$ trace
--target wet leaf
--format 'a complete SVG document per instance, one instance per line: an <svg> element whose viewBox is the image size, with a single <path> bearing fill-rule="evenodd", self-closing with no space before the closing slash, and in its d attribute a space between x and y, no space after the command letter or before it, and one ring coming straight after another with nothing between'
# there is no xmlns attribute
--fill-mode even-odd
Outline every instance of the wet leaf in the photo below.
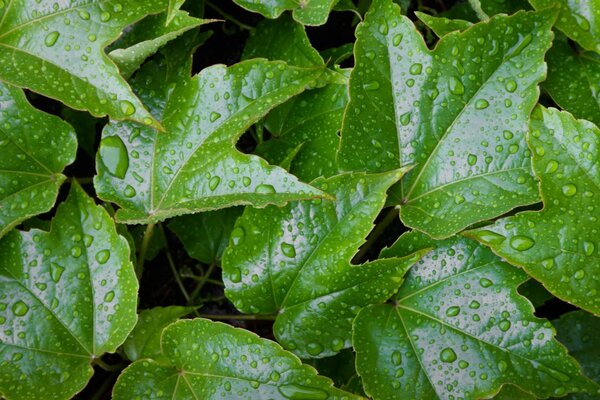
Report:
<svg viewBox="0 0 600 400"><path fill-rule="evenodd" d="M137 360L123 372L117 381L113 394L114 400L128 400L136 398L169 399L200 399L207 400L227 398L246 399L276 399L353 400L359 397L335 388L328 378L318 376L313 368L302 364L299 359L273 342L260 338L251 332L203 319L177 321L165 328L161 338L161 348L168 363L159 363L150 359Z"/></svg>
<svg viewBox="0 0 600 400"><path fill-rule="evenodd" d="M401 206L401 218L404 223L438 238L447 237L476 222L496 217L518 206L534 203L539 199L536 182L531 172L530 155L525 142L528 118L538 98L539 90L536 85L545 77L544 54L551 44L552 35L550 29L555 17L553 11L521 12L509 17L500 14L487 22L478 23L462 33L455 32L442 37L433 51L429 50L413 25L390 0L375 1L365 20L358 28L355 49L356 66L350 78L350 102L345 116L338 162L344 170L384 171L410 164L415 166L394 190L391 199Z"/></svg>
<svg viewBox="0 0 600 400"><path fill-rule="evenodd" d="M283 204L288 201L323 196L322 192L300 182L281 168L270 166L258 157L242 153L234 147L240 136L272 108L299 93L321 76L323 69L304 69L288 66L281 62L269 62L259 59L240 63L230 67L215 64L190 79L164 67L165 60L149 64L135 76L134 85L149 108L158 116L165 128L163 133L132 122L111 123L104 130L97 158L96 190L101 198L118 204L121 208L115 216L119 221L127 223L147 223L160 221L170 217L244 204L263 206L270 204Z"/></svg>
<svg viewBox="0 0 600 400"><path fill-rule="evenodd" d="M350 346L350 330L352 320L360 308L366 305L385 301L396 291L405 272L424 252L419 252L403 258L373 261L357 266L351 264L351 260L370 231L374 220L384 204L386 190L399 179L405 171L399 170L376 175L346 174L313 181L313 185L333 195L337 201L316 200L311 202L296 202L282 208L269 207L263 210L247 208L232 232L230 243L223 256L223 272L227 296L241 312L277 315L274 326L274 333L279 343L302 358L330 356Z"/></svg>
<svg viewBox="0 0 600 400"><path fill-rule="evenodd" d="M440 38L449 33L456 31L463 31L473 25L471 22L459 19L450 19L443 17L436 17L423 13L419 12L415 12L415 15Z"/></svg>
<svg viewBox="0 0 600 400"><path fill-rule="evenodd" d="M304 25L321 25L326 23L330 12L335 5L340 0L246 0L234 0L235 3L248 10L259 13L266 17L272 19L277 18L285 11L292 11L293 18L300 23Z"/></svg>
<svg viewBox="0 0 600 400"><path fill-rule="evenodd" d="M61 173L68 164L72 163L75 157L77 142L73 128L58 118L37 110L30 105L21 89L0 82L0 237L7 233L11 228L30 217L50 210L54 204L60 187L66 177Z"/></svg>
<svg viewBox="0 0 600 400"><path fill-rule="evenodd" d="M542 283L555 296L596 314L600 314L600 273L600 255L599 226L600 210L597 199L600 194L600 130L593 124L584 120L575 120L570 114L539 106L532 115L531 132L528 137L529 144L533 151L533 167L540 179L544 207L543 211L526 211L510 217L498 220L495 224L471 231L466 234L477 239L489 246L498 254L512 264L523 267L527 273Z"/></svg>
<svg viewBox="0 0 600 400"><path fill-rule="evenodd" d="M542 9L550 7L554 7L560 10L559 16L556 22L556 27L562 31L570 38L586 49L600 53L600 4L597 0L581 1L559 0L528 0L535 9Z"/></svg>
<svg viewBox="0 0 600 400"><path fill-rule="evenodd" d="M0 393L8 399L68 399L83 388L93 373L90 363L107 352L114 352L124 341L136 323L136 314L138 285L133 268L129 260L129 248L125 239L117 234L114 223L104 209L96 205L76 183L66 201L59 206L49 232L39 230L21 231L13 230L0 241L0 319L2 326L0 337L0 352L4 361L0 365Z"/></svg>
<svg viewBox="0 0 600 400"><path fill-rule="evenodd" d="M434 250L428 254L409 271L405 281L391 304L369 306L360 311L354 322L353 333L353 346L357 355L357 371L362 378L366 393L376 399L394 399L402 396L413 399L454 398L474 399L485 398L497 392L503 384L510 383L539 397L560 396L573 391L590 390L596 392L598 387L581 375L578 365L554 338L554 332L549 322L535 317L532 305L517 292L517 286L528 278L524 272L504 262L485 247L474 241L458 236L439 242L434 241L422 233L412 232L402 236L397 244L383 252L382 256L401 256L407 254L405 250L434 246Z"/></svg>
<svg viewBox="0 0 600 400"><path fill-rule="evenodd" d="M148 15L158 13L167 8L167 0L148 0L141 3L136 0L94 0L83 3L22 0L1 3L0 12L0 79L14 85L27 88L60 101L75 109L88 111L95 116L107 115L116 120L133 120L147 125L160 126L134 94L114 63L104 53L104 48L116 39L125 27Z"/></svg>

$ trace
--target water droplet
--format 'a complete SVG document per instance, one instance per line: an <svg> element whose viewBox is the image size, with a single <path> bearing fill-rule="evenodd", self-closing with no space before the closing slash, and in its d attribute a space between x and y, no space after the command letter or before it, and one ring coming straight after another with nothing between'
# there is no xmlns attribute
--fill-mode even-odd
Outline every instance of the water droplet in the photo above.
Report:
<svg viewBox="0 0 600 400"><path fill-rule="evenodd" d="M110 302L114 299L115 295L115 292L113 291L108 291L104 297L104 301L109 302Z"/></svg>
<svg viewBox="0 0 600 400"><path fill-rule="evenodd" d="M553 268L554 264L554 259L550 258L548 259L546 259L541 262L543 267L547 270L549 270Z"/></svg>
<svg viewBox="0 0 600 400"><path fill-rule="evenodd" d="M14 303L12 307L12 311L15 316L24 316L29 311L29 307L22 301L18 301Z"/></svg>
<svg viewBox="0 0 600 400"><path fill-rule="evenodd" d="M585 241L583 244L584 253L588 256L590 256L594 253L595 249L595 245L593 243Z"/></svg>
<svg viewBox="0 0 600 400"><path fill-rule="evenodd" d="M100 156L103 163L106 167L109 173L118 178L123 179L127 172L129 165L129 159L126 147L122 140L117 136L109 136L101 140L99 152Z"/></svg>
<svg viewBox="0 0 600 400"><path fill-rule="evenodd" d="M392 354L391 358L392 364L397 366L402 364L402 357L400 352L396 351L395 350Z"/></svg>
<svg viewBox="0 0 600 400"><path fill-rule="evenodd" d="M294 258L296 255L296 251L295 247L291 244L289 244L284 242L280 245L283 254L290 258Z"/></svg>
<svg viewBox="0 0 600 400"><path fill-rule="evenodd" d="M320 343L314 342L310 342L312 343L308 343L307 347L307 351L310 355L315 356L316 356L322 353L324 349L322 345Z"/></svg>
<svg viewBox="0 0 600 400"><path fill-rule="evenodd" d="M480 110L485 109L489 107L489 103L487 100L483 99L477 99L475 103L475 108Z"/></svg>
<svg viewBox="0 0 600 400"><path fill-rule="evenodd" d="M512 93L516 91L517 87L517 83L513 80L508 80L505 85L505 89L509 92Z"/></svg>
<svg viewBox="0 0 600 400"><path fill-rule="evenodd" d="M110 256L110 250L106 249L105 249L96 253L95 258L100 264L104 264L109 260Z"/></svg>
<svg viewBox="0 0 600 400"><path fill-rule="evenodd" d="M246 187L248 187L251 183L251 178L247 177L244 177L242 180L243 185Z"/></svg>
<svg viewBox="0 0 600 400"><path fill-rule="evenodd" d="M451 317L456 316L460 313L460 307L456 306L450 306L446 311L446 315Z"/></svg>
<svg viewBox="0 0 600 400"><path fill-rule="evenodd" d="M218 120L221 116L222 115L218 113L213 111L210 115L209 118L210 122L214 122Z"/></svg>
<svg viewBox="0 0 600 400"><path fill-rule="evenodd" d="M583 270L579 270L575 272L573 276L576 280L582 280L585 276L585 271Z"/></svg>
<svg viewBox="0 0 600 400"><path fill-rule="evenodd" d="M130 185L127 185L124 190L123 192L124 196L130 198L134 197L137 193L135 189Z"/></svg>
<svg viewBox="0 0 600 400"><path fill-rule="evenodd" d="M400 121L403 126L405 126L409 124L411 119L412 113L413 112L406 112L400 116Z"/></svg>
<svg viewBox="0 0 600 400"><path fill-rule="evenodd" d="M509 330L511 326L511 322L507 320L501 320L498 325L501 331L505 332Z"/></svg>
<svg viewBox="0 0 600 400"><path fill-rule="evenodd" d="M289 384L278 387L278 392L286 398L292 400L326 400L329 396L327 392L323 390L316 388L307 387L302 385L294 384Z"/></svg>
<svg viewBox="0 0 600 400"><path fill-rule="evenodd" d="M108 12L102 12L100 16L101 23L102 22L106 22L110 20L111 18L111 14Z"/></svg>
<svg viewBox="0 0 600 400"><path fill-rule="evenodd" d="M75 247L72 247L70 252L72 256L76 258L80 257L82 253L82 249L78 246L73 246Z"/></svg>
<svg viewBox="0 0 600 400"><path fill-rule="evenodd" d="M574 196L577 192L577 187L573 184L566 184L562 186L562 191L565 196L570 197Z"/></svg>
<svg viewBox="0 0 600 400"><path fill-rule="evenodd" d="M403 38L403 35L401 34L396 34L393 38L392 42L394 46L398 46L401 42Z"/></svg>
<svg viewBox="0 0 600 400"><path fill-rule="evenodd" d="M490 279L486 278L481 278L479 281L480 286L484 287L482 288L487 288L493 285L493 283Z"/></svg>
<svg viewBox="0 0 600 400"><path fill-rule="evenodd" d="M480 303L478 301L474 300L469 304L469 308L474 309L479 309L480 307Z"/></svg>
<svg viewBox="0 0 600 400"><path fill-rule="evenodd" d="M45 39L45 45L49 47L50 47L54 46L58 39L60 35L61 34L57 31L53 31L48 34L47 35Z"/></svg>
<svg viewBox="0 0 600 400"><path fill-rule="evenodd" d="M55 263L51 263L50 266L50 271L51 279L55 282L59 282L60 279L62 275L65 270L65 268Z"/></svg>
<svg viewBox="0 0 600 400"><path fill-rule="evenodd" d="M367 83L363 84L363 89L370 91L376 90L379 89L380 85L379 82L375 81L374 81Z"/></svg>
<svg viewBox="0 0 600 400"><path fill-rule="evenodd" d="M464 94L464 87L461 81L455 77L451 77L449 83L449 89L451 93L458 95L460 95Z"/></svg>
<svg viewBox="0 0 600 400"><path fill-rule="evenodd" d="M275 382L279 381L281 376L280 375L277 371L273 371L270 375L270 379Z"/></svg>
<svg viewBox="0 0 600 400"><path fill-rule="evenodd" d="M572 14L575 19L577 24L581 29L585 31L589 31L591 27L589 22L586 18L581 15L577 13L572 13Z"/></svg>
<svg viewBox="0 0 600 400"><path fill-rule="evenodd" d="M90 15L88 11L84 10L80 10L78 14L80 18L84 20L88 20L90 19Z"/></svg>
<svg viewBox="0 0 600 400"><path fill-rule="evenodd" d="M457 358L457 356L453 349L449 348L446 348L441 351L440 356L440 360L446 363L450 363L454 362Z"/></svg>
<svg viewBox="0 0 600 400"><path fill-rule="evenodd" d="M208 185L210 190L213 191L217 188L221 181L221 178L218 176L212 176L214 177L210 178L209 183Z"/></svg>
<svg viewBox="0 0 600 400"><path fill-rule="evenodd" d="M136 109L134 105L130 102L126 100L122 100L119 104L120 104L120 108L124 115L128 116L133 115L136 111Z"/></svg>
<svg viewBox="0 0 600 400"><path fill-rule="evenodd" d="M422 64L418 63L414 63L416 64L412 64L408 71L413 75L417 75L421 74L422 70Z"/></svg>
<svg viewBox="0 0 600 400"><path fill-rule="evenodd" d="M553 173L557 170L559 165L557 161L553 160L550 160L546 166L545 173L551 174L552 173Z"/></svg>
<svg viewBox="0 0 600 400"><path fill-rule="evenodd" d="M454 201L456 205L461 204L465 202L465 197L460 194L456 194L454 197Z"/></svg>
<svg viewBox="0 0 600 400"><path fill-rule="evenodd" d="M500 244L506 239L505 236L495 232L487 230L482 230L480 231L475 233L475 235L478 239L487 244L499 245Z"/></svg>
<svg viewBox="0 0 600 400"><path fill-rule="evenodd" d="M467 158L467 163L472 166L474 166L477 162L477 155L473 154L469 154Z"/></svg>
<svg viewBox="0 0 600 400"><path fill-rule="evenodd" d="M510 246L514 249L518 251L525 251L533 247L535 243L535 241L529 237L520 235L516 235L510 239Z"/></svg>
<svg viewBox="0 0 600 400"><path fill-rule="evenodd" d="M234 283L238 283L241 282L241 272L239 268L234 268L229 275L229 279Z"/></svg>
<svg viewBox="0 0 600 400"><path fill-rule="evenodd" d="M276 193L276 192L273 186L268 184L261 184L256 187L255 192L259 194L271 194Z"/></svg>

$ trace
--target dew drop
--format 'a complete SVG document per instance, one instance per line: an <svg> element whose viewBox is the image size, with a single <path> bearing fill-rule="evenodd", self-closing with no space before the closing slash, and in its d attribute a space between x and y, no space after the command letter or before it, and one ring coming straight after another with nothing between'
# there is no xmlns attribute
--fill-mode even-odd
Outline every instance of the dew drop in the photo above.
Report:
<svg viewBox="0 0 600 400"><path fill-rule="evenodd" d="M51 279L55 282L59 282L60 279L62 275L65 270L65 268L55 263L51 263L50 266L50 271Z"/></svg>
<svg viewBox="0 0 600 400"><path fill-rule="evenodd" d="M451 363L457 360L457 356L453 349L450 348L446 348L441 351L440 356L440 360L446 363Z"/></svg>
<svg viewBox="0 0 600 400"><path fill-rule="evenodd" d="M482 230L480 231L475 233L475 235L478 239L487 244L491 244L496 245L503 243L506 238L502 235L498 233L492 231L486 230Z"/></svg>
<svg viewBox="0 0 600 400"><path fill-rule="evenodd" d="M218 176L212 176L214 177L210 178L208 185L210 190L213 191L217 188L221 181L221 178Z"/></svg>
<svg viewBox="0 0 600 400"><path fill-rule="evenodd" d="M579 270L574 273L573 278L575 278L577 280L582 280L585 276L585 271L583 270Z"/></svg>
<svg viewBox="0 0 600 400"><path fill-rule="evenodd" d="M493 283L490 279L486 278L481 278L479 281L480 286L484 288L487 288L493 285Z"/></svg>
<svg viewBox="0 0 600 400"><path fill-rule="evenodd" d="M446 311L446 315L451 317L456 316L460 313L460 307L456 306L450 306Z"/></svg>
<svg viewBox="0 0 600 400"><path fill-rule="evenodd" d="M110 256L110 250L106 249L105 249L96 253L95 258L100 264L104 264L109 260Z"/></svg>
<svg viewBox="0 0 600 400"><path fill-rule="evenodd" d="M18 301L14 303L12 307L12 311L15 316L22 316L26 315L29 310L29 307L22 301Z"/></svg>
<svg viewBox="0 0 600 400"><path fill-rule="evenodd" d="M487 100L483 99L477 99L475 103L475 108L479 110L485 109L489 107L489 103Z"/></svg>
<svg viewBox="0 0 600 400"><path fill-rule="evenodd" d="M322 353L324 349L322 345L320 343L314 342L310 342L312 343L308 343L307 347L307 351L310 355L315 356L316 356Z"/></svg>
<svg viewBox="0 0 600 400"><path fill-rule="evenodd" d="M286 256L290 258L294 258L296 255L296 251L295 247L291 244L283 242L280 247L281 247L282 253Z"/></svg>
<svg viewBox="0 0 600 400"><path fill-rule="evenodd" d="M130 185L127 185L124 190L123 193L125 197L130 198L134 197L137 193L135 189Z"/></svg>
<svg viewBox="0 0 600 400"><path fill-rule="evenodd" d="M412 112L406 112L400 116L400 123L404 126L408 125L410 122L412 114Z"/></svg>
<svg viewBox="0 0 600 400"><path fill-rule="evenodd" d="M276 192L273 186L268 184L261 184L256 187L255 192L259 194L271 194L276 193Z"/></svg>
<svg viewBox="0 0 600 400"><path fill-rule="evenodd" d="M251 178L247 177L243 177L242 182L245 187L248 187L251 183Z"/></svg>
<svg viewBox="0 0 600 400"><path fill-rule="evenodd" d="M401 34L396 34L393 38L392 42L394 46L398 46L401 42L403 38L403 35Z"/></svg>
<svg viewBox="0 0 600 400"><path fill-rule="evenodd" d="M130 102L126 100L123 100L119 102L121 111L122 111L124 115L128 116L133 115L136 111L136 109L134 105Z"/></svg>
<svg viewBox="0 0 600 400"><path fill-rule="evenodd" d="M514 249L518 251L525 251L533 247L535 243L536 242L532 239L526 236L520 235L516 235L510 239L510 246Z"/></svg>
<svg viewBox="0 0 600 400"><path fill-rule="evenodd" d="M559 165L557 161L553 160L550 160L546 166L545 171L545 173L549 174L553 173L557 170Z"/></svg>
<svg viewBox="0 0 600 400"><path fill-rule="evenodd" d="M422 64L418 63L414 63L416 64L412 64L408 71L413 75L417 75L421 74L422 70Z"/></svg>
<svg viewBox="0 0 600 400"><path fill-rule="evenodd" d="M577 192L577 187L573 184L566 184L562 186L562 191L565 196L570 197L574 196Z"/></svg>
<svg viewBox="0 0 600 400"><path fill-rule="evenodd" d="M454 201L457 205L461 204L465 202L465 197L460 194L456 194L454 197Z"/></svg>
<svg viewBox="0 0 600 400"><path fill-rule="evenodd" d="M115 292L113 291L108 291L104 297L104 301L109 302L110 302L114 299L115 295Z"/></svg>
<svg viewBox="0 0 600 400"><path fill-rule="evenodd" d="M588 256L590 256L594 253L595 249L595 245L593 243L585 241L583 244L584 253Z"/></svg>
<svg viewBox="0 0 600 400"><path fill-rule="evenodd" d="M363 89L370 91L373 91L379 89L380 85L379 82L375 81L374 81L367 83L363 84Z"/></svg>
<svg viewBox="0 0 600 400"><path fill-rule="evenodd" d="M45 42L44 42L47 47L51 47L54 46L58 39L60 35L61 34L57 31L54 31L50 33L45 37Z"/></svg>
<svg viewBox="0 0 600 400"><path fill-rule="evenodd" d="M278 389L281 395L288 399L293 400L325 400L329 397L328 393L323 390L316 388L307 387L302 385L294 384L290 384L286 385L281 385Z"/></svg>
<svg viewBox="0 0 600 400"><path fill-rule="evenodd" d="M402 357L400 352L396 351L395 350L392 354L391 358L392 364L397 366L402 364Z"/></svg>
<svg viewBox="0 0 600 400"><path fill-rule="evenodd" d="M243 240L245 236L245 232L243 228L239 226L233 229L231 233L231 240L234 246L237 246Z"/></svg>
<svg viewBox="0 0 600 400"><path fill-rule="evenodd" d="M460 95L464 94L464 87L461 81L454 77L451 77L449 83L449 88L450 92L456 95Z"/></svg>
<svg viewBox="0 0 600 400"><path fill-rule="evenodd" d="M543 260L541 263L543 267L547 270L551 270L553 268L554 264L554 259L550 258Z"/></svg>
<svg viewBox="0 0 600 400"><path fill-rule="evenodd" d="M512 93L516 91L517 87L517 83L513 80L508 80L505 85L505 89L509 92Z"/></svg>
<svg viewBox="0 0 600 400"><path fill-rule="evenodd" d="M474 166L477 162L477 155L473 154L469 154L467 158L467 163L472 166Z"/></svg>
<svg viewBox="0 0 600 400"><path fill-rule="evenodd" d="M210 115L209 118L210 122L214 122L218 120L221 116L222 115L218 113L213 111Z"/></svg>
<svg viewBox="0 0 600 400"><path fill-rule="evenodd" d="M499 325L500 331L501 329L504 333L505 332L509 330L511 326L511 322L507 320L502 320L501 322L500 320L498 327Z"/></svg>
<svg viewBox="0 0 600 400"><path fill-rule="evenodd" d="M117 136L110 136L105 138L101 141L99 150L100 158L110 174L118 178L123 179L127 172L129 165L129 157L124 142Z"/></svg>

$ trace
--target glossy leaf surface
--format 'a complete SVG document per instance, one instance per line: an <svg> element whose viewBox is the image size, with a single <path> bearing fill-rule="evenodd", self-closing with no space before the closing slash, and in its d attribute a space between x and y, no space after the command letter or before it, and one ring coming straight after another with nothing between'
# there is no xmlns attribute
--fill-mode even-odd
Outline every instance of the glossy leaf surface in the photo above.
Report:
<svg viewBox="0 0 600 400"><path fill-rule="evenodd" d="M275 336L284 347L305 358L332 355L350 345L350 330L352 320L361 307L386 300L396 291L406 270L419 258L422 252L398 259L380 260L356 266L350 262L372 227L372 223L384 204L387 189L401 177L404 171L400 170L376 175L347 174L316 180L312 184L334 195L336 202L321 200L293 203L283 208L270 207L263 210L247 208L232 232L230 244L223 255L223 270L227 296L240 311L250 313L277 314L274 326Z"/></svg>
<svg viewBox="0 0 600 400"><path fill-rule="evenodd" d="M542 9L550 7L555 7L560 10L560 14L556 23L556 27L562 31L569 37L586 49L600 53L600 0L594 0L578 1L576 0L529 0L535 9Z"/></svg>
<svg viewBox="0 0 600 400"><path fill-rule="evenodd" d="M75 109L86 110L96 116L108 115L115 120L134 120L144 124L159 126L134 94L114 63L105 55L104 48L116 39L125 27L150 14L157 14L167 8L167 0L148 0L141 3L136 0L123 0L56 2L29 0L2 2L0 9L0 80L32 90L60 101Z"/></svg>
<svg viewBox="0 0 600 400"><path fill-rule="evenodd" d="M339 0L305 0L301 1L295 0L234 0L235 3L248 10L259 13L268 18L277 18L285 11L291 10L295 20L304 25L321 25L327 22L328 17L331 10Z"/></svg>
<svg viewBox="0 0 600 400"><path fill-rule="evenodd" d="M377 399L395 399L401 397L409 399L449 399L454 398L477 399L495 394L504 383L511 383L540 397L559 396L572 391L597 390L594 385L581 375L577 364L553 337L554 333L549 322L534 317L532 305L516 291L517 286L528 278L524 272L504 262L485 247L476 242L459 236L436 243L424 234L412 232L402 236L396 245L384 252L383 256L399 256L424 247L435 246L434 250L428 254L411 269L392 304L369 306L360 311L354 322L353 345L357 355L357 371L362 378L366 393Z"/></svg>
<svg viewBox="0 0 600 400"><path fill-rule="evenodd" d="M104 130L97 158L98 175L94 178L99 197L116 203L122 207L115 216L124 223L149 223L180 215L244 204L263 206L325 195L300 181L280 168L270 166L258 157L241 153L234 147L239 137L273 107L300 93L322 75L322 69L302 69L288 66L281 62L268 62L260 59L240 63L230 67L218 65L207 68L191 79L179 75L163 77L170 72L160 63L150 64L136 75L135 84L149 107L160 119L166 130L161 132L130 122L109 124Z"/></svg>
<svg viewBox="0 0 600 400"><path fill-rule="evenodd" d="M190 256L206 264L209 264L220 261L223 253L229 241L230 236L236 221L242 213L243 208L237 207L177 217L172 220L168 226L177 236Z"/></svg>
<svg viewBox="0 0 600 400"><path fill-rule="evenodd" d="M71 126L57 118L35 109L27 100L22 90L11 85L0 83L0 237L19 223L32 216L48 211L54 204L60 187L65 178L62 174L63 169L74 160L77 146L74 130Z"/></svg>
<svg viewBox="0 0 600 400"><path fill-rule="evenodd" d="M415 15L440 38L445 35L452 32L457 31L462 31L470 27L472 24L471 22L459 19L450 19L442 17L436 17L420 12L415 12Z"/></svg>
<svg viewBox="0 0 600 400"><path fill-rule="evenodd" d="M163 330L169 325L184 316L194 311L195 307L173 306L167 307L156 307L151 309L143 310L139 315L137 323L135 327L123 345L124 351L130 361L134 361L145 358L150 358L156 360L162 360L162 354L160 346L160 341Z"/></svg>
<svg viewBox="0 0 600 400"><path fill-rule="evenodd" d="M548 78L543 84L544 89L549 93L553 100L565 110L571 113L578 118L586 119L600 126L600 55L592 52L576 52L565 40L556 39L553 43L553 47L547 53L548 73Z"/></svg>
<svg viewBox="0 0 600 400"><path fill-rule="evenodd" d="M203 319L176 321L164 330L161 340L161 347L170 364L160 364L152 360L140 360L127 367L118 380L112 395L115 400L128 400L137 398L152 399L200 399L207 400L228 398L243 399L275 399L354 400L358 397L333 387L330 379L318 376L313 368L302 364L296 356L284 350L276 343L260 338L251 332Z"/></svg>
<svg viewBox="0 0 600 400"><path fill-rule="evenodd" d="M539 91L537 85L545 76L544 54L550 45L552 36L550 29L555 17L552 11L536 12L520 12L510 17L499 15L484 23L478 23L463 33L455 32L444 36L433 51L429 50L411 21L400 15L400 9L389 0L375 2L357 31L355 50L356 65L350 78L350 100L342 131L342 142L338 160L341 168L347 170L384 171L411 164L415 165L394 191L392 200L401 206L401 218L404 223L439 238L447 237L476 222L498 216L515 207L536 202L539 197L535 179L531 174L530 155L525 142L528 117L538 98Z"/></svg>
<svg viewBox="0 0 600 400"><path fill-rule="evenodd" d="M39 230L21 231L13 230L0 241L0 319L2 326L0 337L0 393L8 399L67 399L82 389L94 372L89 363L106 352L114 352L124 341L136 322L137 293L138 285L133 268L129 260L129 248L125 239L117 234L114 223L104 209L96 205L76 183L66 201L59 206L49 232Z"/></svg>
<svg viewBox="0 0 600 400"><path fill-rule="evenodd" d="M559 319L552 321L557 331L557 339L566 346L570 353L580 364L585 375L600 384L600 365L597 364L600 357L600 337L598 333L600 330L600 318L594 316L583 311L574 311L562 315ZM595 398L592 394L577 394L569 396L570 399L583 400L591 400Z"/></svg>
<svg viewBox="0 0 600 400"><path fill-rule="evenodd" d="M574 119L570 114L552 109L546 109L539 106L532 116L529 144L534 151L533 160L535 172L540 178L544 209L538 212L529 211L499 220L492 225L470 231L468 235L481 241L510 263L523 267L530 275L542 283L555 296L596 314L600 314L600 234L600 208L597 200L600 195L600 130L590 122Z"/></svg>

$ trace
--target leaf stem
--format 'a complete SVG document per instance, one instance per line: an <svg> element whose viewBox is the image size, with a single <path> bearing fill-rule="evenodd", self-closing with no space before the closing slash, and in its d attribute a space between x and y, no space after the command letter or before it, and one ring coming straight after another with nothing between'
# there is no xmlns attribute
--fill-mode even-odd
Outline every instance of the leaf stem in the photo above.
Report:
<svg viewBox="0 0 600 400"><path fill-rule="evenodd" d="M355 262L361 263L365 257L367 253L375 242L382 234L389 225L397 219L399 214L399 210L394 206L385 216L375 227L369 235L366 242L362 245L359 251L354 258Z"/></svg>
<svg viewBox="0 0 600 400"><path fill-rule="evenodd" d="M191 302L191 298L184 285L178 272L172 257L169 245L166 243L165 251L168 263L172 271L177 284L181 292L189 305ZM164 229L160 223L160 228L164 236Z"/></svg>
<svg viewBox="0 0 600 400"><path fill-rule="evenodd" d="M489 20L489 17L482 9L480 0L468 0L469 3L471 7L481 21L485 21Z"/></svg>
<svg viewBox="0 0 600 400"><path fill-rule="evenodd" d="M191 299L195 299L198 295L203 286L206 284L216 265L217 264L213 261L202 276L199 281L191 296Z"/></svg>
<svg viewBox="0 0 600 400"><path fill-rule="evenodd" d="M109 364L105 362L99 357L93 360L93 363L108 372L120 371L121 370L125 367L125 363L121 362L117 364Z"/></svg>
<svg viewBox="0 0 600 400"><path fill-rule="evenodd" d="M136 271L136 275L139 281L141 278L143 273L143 269L146 256L149 244L152 237L155 225L156 224L148 224L144 233L140 249L138 256Z"/></svg>
<svg viewBox="0 0 600 400"><path fill-rule="evenodd" d="M215 320L276 320L276 315L257 315L253 314L249 315L242 314L238 315L228 314L200 314L199 317Z"/></svg>
<svg viewBox="0 0 600 400"><path fill-rule="evenodd" d="M214 4L211 1L207 0L204 2L207 6L211 8L227 20L235 24L240 28L246 30L253 30L254 28L240 21L239 20L228 13L224 11L219 7Z"/></svg>

